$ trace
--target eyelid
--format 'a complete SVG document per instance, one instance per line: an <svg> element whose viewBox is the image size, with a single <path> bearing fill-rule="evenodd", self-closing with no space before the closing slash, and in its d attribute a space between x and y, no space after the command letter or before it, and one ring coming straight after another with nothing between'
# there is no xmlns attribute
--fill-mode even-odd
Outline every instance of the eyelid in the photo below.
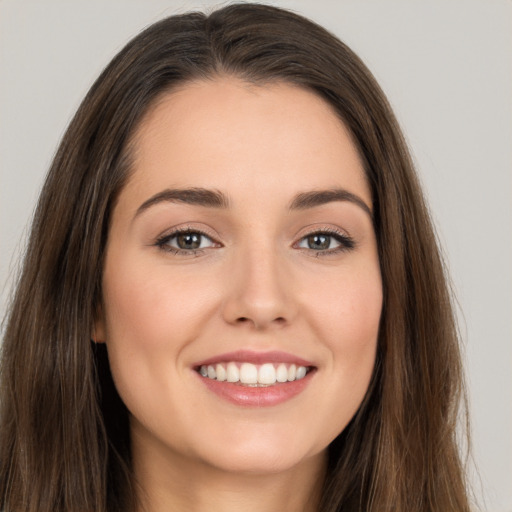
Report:
<svg viewBox="0 0 512 512"><path fill-rule="evenodd" d="M352 239L352 237L347 231L336 226L320 224L313 225L307 226L301 230L297 236L297 239L303 240L302 239L315 234L323 234L341 237L341 238Z"/></svg>
<svg viewBox="0 0 512 512"><path fill-rule="evenodd" d="M210 227L202 225L198 226L193 223L188 223L184 224L181 224L168 228L156 237L157 239L161 239L185 233L197 233L205 236L213 240L217 243L221 243L218 241L219 237Z"/></svg>

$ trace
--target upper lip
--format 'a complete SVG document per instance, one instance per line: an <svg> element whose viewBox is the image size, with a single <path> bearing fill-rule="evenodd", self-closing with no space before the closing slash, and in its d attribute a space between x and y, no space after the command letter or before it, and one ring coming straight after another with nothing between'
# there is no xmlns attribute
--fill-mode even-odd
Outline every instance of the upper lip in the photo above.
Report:
<svg viewBox="0 0 512 512"><path fill-rule="evenodd" d="M286 352L280 351L273 351L259 352L247 350L239 350L231 352L220 354L198 362L193 366L197 367L211 365L226 362L246 362L254 364L275 363L285 363L308 367L314 366L312 362Z"/></svg>

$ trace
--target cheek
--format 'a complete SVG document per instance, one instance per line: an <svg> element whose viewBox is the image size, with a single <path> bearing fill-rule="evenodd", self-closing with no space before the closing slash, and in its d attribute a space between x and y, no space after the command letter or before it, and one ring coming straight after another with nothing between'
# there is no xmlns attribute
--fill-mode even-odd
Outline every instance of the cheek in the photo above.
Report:
<svg viewBox="0 0 512 512"><path fill-rule="evenodd" d="M360 271L356 269L345 273L337 279L325 280L320 288L317 284L316 292L317 300L311 300L311 310L316 319L315 324L323 333L322 338L324 338L331 348L334 355L341 350L348 350L356 355L359 351L363 352L368 345L375 345L377 339L382 307L382 286L379 268L375 265L369 266Z"/></svg>
<svg viewBox="0 0 512 512"><path fill-rule="evenodd" d="M122 258L117 258L118 265L106 269L104 279L104 301L108 308L106 312L107 326L107 336L113 340L121 340L124 345L132 344L138 346L140 350L154 351L159 349L166 350L170 349L170 339L180 340L184 343L193 338L201 323L201 317L211 308L212 298L208 294L208 288L201 285L197 277L172 274L168 269L156 266L152 267L145 262L124 262Z"/></svg>
<svg viewBox="0 0 512 512"><path fill-rule="evenodd" d="M354 277L354 281L347 283L344 297L338 301L339 307L337 316L333 314L330 337L335 366L345 375L349 386L359 395L361 400L366 392L374 366L382 307L382 290L380 274L375 273L374 277L370 275Z"/></svg>
<svg viewBox="0 0 512 512"><path fill-rule="evenodd" d="M328 352L326 366L328 382L315 399L319 407L332 411L329 421L332 436L336 436L344 429L359 407L367 391L374 368L382 306L382 287L379 269L368 266L368 272L354 272L344 276L335 287L332 282L317 289L319 293L318 300L311 303L311 323L316 330L317 338L321 339Z"/></svg>
<svg viewBox="0 0 512 512"><path fill-rule="evenodd" d="M196 335L198 309L190 287L183 287L180 283L170 279L162 269L126 256L115 258L115 253L110 260L116 263L106 267L103 282L106 328L106 341L111 372L119 395L133 416L146 424L153 424L155 420L164 421L169 413L162 404L174 403L183 391L180 387L181 368L179 364L181 351Z"/></svg>

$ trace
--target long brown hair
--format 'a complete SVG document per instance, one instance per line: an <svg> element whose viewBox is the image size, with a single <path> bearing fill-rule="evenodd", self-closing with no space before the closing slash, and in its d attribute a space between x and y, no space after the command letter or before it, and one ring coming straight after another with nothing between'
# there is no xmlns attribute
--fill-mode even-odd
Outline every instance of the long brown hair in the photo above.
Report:
<svg viewBox="0 0 512 512"><path fill-rule="evenodd" d="M162 94L188 81L226 75L261 84L284 80L313 91L334 107L350 132L362 158L372 192L384 294L377 358L370 388L357 414L329 448L329 466L320 509L324 512L345 510L382 512L469 511L464 476L456 442L456 425L462 386L458 339L447 281L429 216L404 140L384 94L359 58L343 43L315 23L282 9L263 5L235 4L207 14L193 13L165 18L138 35L116 56L93 85L68 128L51 167L39 201L27 247L24 264L7 322L2 352L0 442L0 509L7 511L133 511L136 507L136 490L131 468L128 416L112 382L104 347L90 342L95 315L101 300L102 267L111 213L117 197L130 172L131 137L147 109Z"/></svg>

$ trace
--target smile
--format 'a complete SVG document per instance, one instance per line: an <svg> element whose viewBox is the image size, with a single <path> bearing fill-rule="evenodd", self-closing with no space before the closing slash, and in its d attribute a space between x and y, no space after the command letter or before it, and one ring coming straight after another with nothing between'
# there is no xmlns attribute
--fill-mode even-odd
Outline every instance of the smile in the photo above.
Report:
<svg viewBox="0 0 512 512"><path fill-rule="evenodd" d="M247 362L232 362L219 363L210 365L202 365L198 368L199 374L203 377L221 382L236 383L243 386L258 387L263 387L295 381L303 379L311 369L310 367L284 363L277 364L268 362L263 364L258 365Z"/></svg>
<svg viewBox="0 0 512 512"><path fill-rule="evenodd" d="M278 351L257 352L244 350L217 355L212 358L196 363L193 367L195 373L207 390L220 398L238 406L259 408L277 405L288 401L300 394L308 387L318 369L313 363L289 353Z"/></svg>

